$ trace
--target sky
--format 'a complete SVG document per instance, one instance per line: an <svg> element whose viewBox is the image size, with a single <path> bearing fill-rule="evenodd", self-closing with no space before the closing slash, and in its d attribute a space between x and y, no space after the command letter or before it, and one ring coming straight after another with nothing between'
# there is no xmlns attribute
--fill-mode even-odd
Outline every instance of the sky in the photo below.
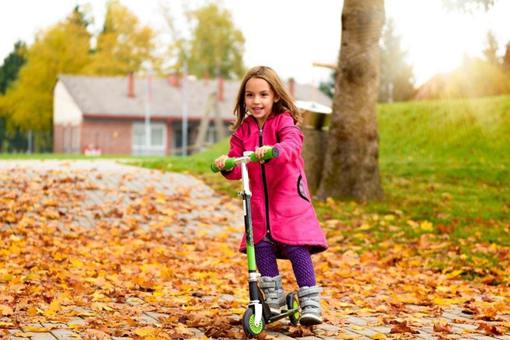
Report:
<svg viewBox="0 0 510 340"><path fill-rule="evenodd" d="M246 40L244 58L245 66L267 65L273 67L282 79L295 78L297 82L316 84L327 79L331 71L325 68L314 66L313 63L337 64L340 42L342 0L222 0L223 6L231 12L235 26L241 30ZM510 0L497 0L495 6L486 13L482 10L471 13L449 12L443 8L441 0L386 0L386 16L394 20L397 33L401 36L402 46L407 52L407 62L413 66L416 82L418 86L435 74L452 70L462 62L464 56L481 56L486 43L487 31L492 30L498 42L500 55L504 54L505 45L510 41L510 27L507 19L510 8ZM11 52L16 41L21 39L31 45L36 33L65 18L76 4L90 4L95 21L92 31L98 32L103 21L106 0L18 0L14 1L0 1L0 63ZM183 9L182 3L201 4L205 0L119 0L137 15L142 23L154 27L160 34L160 45L168 42L168 31L162 13L162 4L167 6L177 20L180 29L185 33L188 29L184 20L179 20Z"/></svg>

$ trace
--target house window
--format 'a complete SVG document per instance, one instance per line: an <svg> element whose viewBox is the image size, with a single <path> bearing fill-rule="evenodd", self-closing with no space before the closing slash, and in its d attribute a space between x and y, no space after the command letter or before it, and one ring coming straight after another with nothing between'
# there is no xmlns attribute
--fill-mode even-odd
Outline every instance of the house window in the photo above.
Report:
<svg viewBox="0 0 510 340"><path fill-rule="evenodd" d="M166 155L166 144L167 136L166 125L163 123L156 123L152 122L150 125L150 144L148 147L146 144L146 128L145 123L142 122L138 123L134 123L133 128L133 139L132 151L133 155Z"/></svg>

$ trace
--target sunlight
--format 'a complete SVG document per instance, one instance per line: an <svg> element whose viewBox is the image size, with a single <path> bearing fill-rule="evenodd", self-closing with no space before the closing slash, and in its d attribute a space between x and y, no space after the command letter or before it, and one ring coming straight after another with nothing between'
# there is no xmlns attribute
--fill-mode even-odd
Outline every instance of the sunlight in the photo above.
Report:
<svg viewBox="0 0 510 340"><path fill-rule="evenodd" d="M490 29L499 39L500 49L503 50L508 35L503 35L505 23L503 7L508 7L508 3L499 3L489 12L478 11L473 13L455 12L450 12L444 9L440 0L430 1L413 1L391 0L386 3L387 17L395 20L397 33L402 36L402 45L408 52L408 60L413 66L417 85L422 84L436 74L452 71L461 64L465 56L475 57L481 56L486 42L487 33Z"/></svg>

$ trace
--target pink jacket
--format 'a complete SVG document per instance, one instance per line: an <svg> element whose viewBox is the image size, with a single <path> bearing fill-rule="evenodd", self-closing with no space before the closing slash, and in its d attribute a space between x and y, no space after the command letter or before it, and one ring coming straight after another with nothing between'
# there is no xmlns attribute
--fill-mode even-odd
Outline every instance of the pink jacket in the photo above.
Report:
<svg viewBox="0 0 510 340"><path fill-rule="evenodd" d="M291 115L287 112L280 114L271 114L260 131L254 116L248 116L230 138L230 146L229 157L241 157L244 151L254 151L258 146L265 145L274 146L277 150L278 156L262 164L254 162L248 164L248 169L252 194L252 220L255 245L261 241L267 233L272 239L281 243L291 245L308 245L313 254L324 250L328 247L324 233L321 229L312 204L304 171L304 163L301 153L303 141L303 132L295 125ZM230 172L222 172L225 177L233 180L241 178L241 169L237 167ZM241 251L245 251L246 243L244 234L241 244Z"/></svg>

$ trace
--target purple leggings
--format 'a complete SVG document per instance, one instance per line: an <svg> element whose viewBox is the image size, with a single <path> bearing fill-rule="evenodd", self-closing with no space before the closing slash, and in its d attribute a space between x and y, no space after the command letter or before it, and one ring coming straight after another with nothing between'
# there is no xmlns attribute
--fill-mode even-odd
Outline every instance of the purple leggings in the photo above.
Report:
<svg viewBox="0 0 510 340"><path fill-rule="evenodd" d="M256 261L258 269L261 275L264 276L274 277L279 275L279 272L277 264L276 252L278 247L291 262L296 280L299 287L307 286L310 287L316 285L316 279L310 253L308 248L304 246L291 246L264 240L255 245Z"/></svg>

